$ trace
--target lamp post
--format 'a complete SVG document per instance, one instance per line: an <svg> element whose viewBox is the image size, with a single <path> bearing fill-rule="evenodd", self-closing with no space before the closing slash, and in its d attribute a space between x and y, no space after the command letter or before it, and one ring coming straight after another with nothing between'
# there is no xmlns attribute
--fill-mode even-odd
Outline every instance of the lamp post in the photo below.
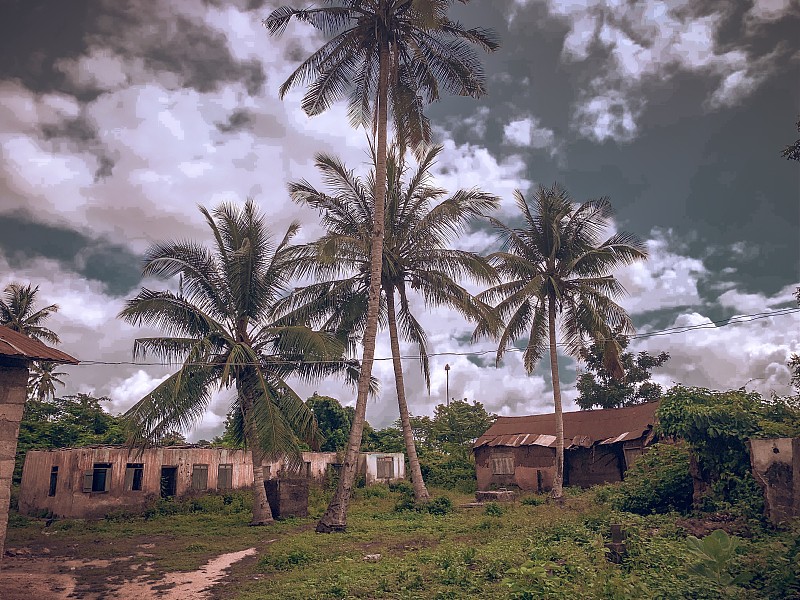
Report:
<svg viewBox="0 0 800 600"><path fill-rule="evenodd" d="M449 391L449 375L450 365L446 364L444 368L446 373L446 406L449 406L449 398L450 400Z"/></svg>

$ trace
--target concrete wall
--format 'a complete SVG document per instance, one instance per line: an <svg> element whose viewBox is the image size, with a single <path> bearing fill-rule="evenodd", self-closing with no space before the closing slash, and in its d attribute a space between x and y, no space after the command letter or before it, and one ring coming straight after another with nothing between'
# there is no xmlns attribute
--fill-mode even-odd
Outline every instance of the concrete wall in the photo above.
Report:
<svg viewBox="0 0 800 600"><path fill-rule="evenodd" d="M19 508L22 514L35 514L41 511L48 511L59 516L71 518L99 518L111 511L123 509L134 511L143 509L149 499L160 496L162 467L176 467L177 472L175 496L179 497L199 492L191 489L192 473L194 464L208 464L207 491L218 491L218 465L232 464L232 489L243 489L253 487L252 455L246 451L215 448L150 448L143 451L117 447L89 447L62 450L29 451L26 456L20 489ZM263 463L263 467L270 467L267 479L302 477L320 481L326 477L328 465L337 463L337 453L304 452L299 472L283 459ZM396 480L405 478L404 454L362 453L359 458L358 472L365 475L367 484L377 483L377 457L392 456ZM84 492L84 474L92 472L96 463L111 463L109 491L97 492ZM126 467L128 463L143 463L142 491L127 490L125 485ZM49 496L51 470L58 466L58 475L54 496Z"/></svg>
<svg viewBox="0 0 800 600"><path fill-rule="evenodd" d="M750 444L751 465L754 477L764 491L766 515L775 526L800 516L800 438L772 438L770 439L751 439Z"/></svg>
<svg viewBox="0 0 800 600"><path fill-rule="evenodd" d="M28 373L27 363L5 359L0 359L0 537L0 561L3 556L10 500L11 482L14 466L19 427L24 407L26 396Z"/></svg>
<svg viewBox="0 0 800 600"><path fill-rule="evenodd" d="M595 445L589 448L577 448L565 452L565 485L587 487L604 483L621 481L624 470L624 458L622 452L621 444L610 444L608 445Z"/></svg>
<svg viewBox="0 0 800 600"><path fill-rule="evenodd" d="M375 483L387 483L390 481L397 481L405 478L405 455L402 453L380 453L373 452L369 453L361 453L357 469L357 473L365 475L366 485L371 485ZM378 479L378 469L377 465L379 458L392 457L394 477L387 479Z"/></svg>
<svg viewBox="0 0 800 600"><path fill-rule="evenodd" d="M195 464L208 464L207 490L218 490L218 464L232 464L232 488L237 489L252 487L253 477L250 455L244 451L212 448L152 448L142 451L111 447L42 451L29 451L26 456L20 489L19 508L22 514L32 514L44 510L63 517L90 518L102 517L110 511L120 509L142 509L149 498L160 496L162 467L177 467L176 496L191 494L192 471ZM108 492L83 492L84 474L92 471L95 463L109 463L111 480ZM125 490L126 463L143 463L142 491ZM54 496L48 496L52 467L58 467L58 476Z"/></svg>

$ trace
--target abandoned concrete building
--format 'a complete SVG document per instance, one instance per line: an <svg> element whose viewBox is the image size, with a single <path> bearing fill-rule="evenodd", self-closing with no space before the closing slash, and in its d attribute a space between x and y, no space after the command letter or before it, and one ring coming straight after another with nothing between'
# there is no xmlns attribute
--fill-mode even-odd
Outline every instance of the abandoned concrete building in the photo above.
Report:
<svg viewBox="0 0 800 600"><path fill-rule="evenodd" d="M149 448L142 451L116 446L92 447L31 451L26 454L19 494L19 511L24 514L35 514L42 511L69 518L99 518L114 510L141 510L152 497L177 497L214 491L250 488L253 482L251 454L242 450L190 446ZM336 453L304 452L302 456L303 464L299 474L289 471L283 460L263 464L265 480L289 476L321 481L329 471L339 466ZM405 477L404 453L362 453L359 457L358 473L364 476L367 484L394 481Z"/></svg>
<svg viewBox="0 0 800 600"><path fill-rule="evenodd" d="M592 485L621 480L626 469L654 438L655 412L659 403L654 402L624 408L570 412L564 412L565 457L564 478L565 485L588 487ZM490 490L502 487L541 492L552 488L556 444L555 415L551 413L517 417L501 417L473 444L478 490Z"/></svg>
<svg viewBox="0 0 800 600"><path fill-rule="evenodd" d="M800 516L800 438L770 438L766 439L753 439L749 440L752 472L755 479L764 492L766 517L776 526Z"/></svg>

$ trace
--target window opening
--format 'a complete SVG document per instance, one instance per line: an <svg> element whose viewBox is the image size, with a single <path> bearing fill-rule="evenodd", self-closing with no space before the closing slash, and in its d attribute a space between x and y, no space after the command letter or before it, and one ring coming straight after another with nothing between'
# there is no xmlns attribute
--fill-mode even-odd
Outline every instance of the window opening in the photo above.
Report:
<svg viewBox="0 0 800 600"><path fill-rule="evenodd" d="M84 473L83 492L107 492L110 490L111 478L111 463L94 463L92 471L87 471Z"/></svg>
<svg viewBox="0 0 800 600"><path fill-rule="evenodd" d="M219 464L218 469L218 489L224 490L225 489L232 489L232 478L233 464Z"/></svg>
<svg viewBox="0 0 800 600"><path fill-rule="evenodd" d="M125 491L142 491L143 469L143 463L127 463L126 467L125 486Z"/></svg>
<svg viewBox="0 0 800 600"><path fill-rule="evenodd" d="M51 468L51 472L50 476L48 496L51 497L55 496L56 492L58 475L58 466L54 466Z"/></svg>
<svg viewBox="0 0 800 600"><path fill-rule="evenodd" d="M514 474L514 459L512 454L496 454L491 457L491 466L493 475L503 475Z"/></svg>
<svg viewBox="0 0 800 600"><path fill-rule="evenodd" d="M175 496L176 492L177 476L177 467L173 466L162 466L161 470L160 485L160 497L165 498Z"/></svg>
<svg viewBox="0 0 800 600"><path fill-rule="evenodd" d="M193 464L192 479L192 490L197 490L201 491L207 489L208 473L208 464Z"/></svg>
<svg viewBox="0 0 800 600"><path fill-rule="evenodd" d="M389 456L377 458L377 479L389 479L394 478L394 462L393 457Z"/></svg>

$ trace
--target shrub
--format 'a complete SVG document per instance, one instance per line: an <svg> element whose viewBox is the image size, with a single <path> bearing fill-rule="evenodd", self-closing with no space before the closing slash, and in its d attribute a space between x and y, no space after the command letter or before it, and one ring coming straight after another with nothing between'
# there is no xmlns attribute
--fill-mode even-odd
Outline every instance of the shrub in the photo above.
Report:
<svg viewBox="0 0 800 600"><path fill-rule="evenodd" d="M531 495L533 496L528 496L522 499L521 502L522 505L534 506L538 506L546 503L546 499L541 496Z"/></svg>
<svg viewBox="0 0 800 600"><path fill-rule="evenodd" d="M440 496L431 500L424 505L426 511L433 515L444 515L453 511L453 504L450 498L446 496Z"/></svg>
<svg viewBox="0 0 800 600"><path fill-rule="evenodd" d="M612 504L616 509L640 514L663 513L673 511L686 512L691 508L693 484L689 469L689 450L682 444L668 444L662 443L652 447L642 456L638 458L626 474L625 480L621 482L612 498Z"/></svg>
<svg viewBox="0 0 800 600"><path fill-rule="evenodd" d="M389 490L393 492L399 492L406 495L413 495L413 488L411 484L405 481L401 480L399 481L390 482L388 485Z"/></svg>
<svg viewBox="0 0 800 600"><path fill-rule="evenodd" d="M452 456L431 452L420 458L420 466L424 480L429 485L447 489L455 490L465 493L473 493L476 487L475 463L468 458L457 456Z"/></svg>
<svg viewBox="0 0 800 600"><path fill-rule="evenodd" d="M503 515L504 511L502 507L498 504L494 502L491 502L486 504L484 512L487 516L499 517Z"/></svg>

